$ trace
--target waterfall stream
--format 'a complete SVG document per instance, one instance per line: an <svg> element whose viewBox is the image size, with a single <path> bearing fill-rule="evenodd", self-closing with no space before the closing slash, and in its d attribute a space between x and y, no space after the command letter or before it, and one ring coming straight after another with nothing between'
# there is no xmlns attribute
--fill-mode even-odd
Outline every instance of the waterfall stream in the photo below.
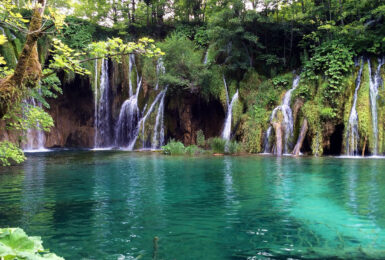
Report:
<svg viewBox="0 0 385 260"><path fill-rule="evenodd" d="M223 80L225 89L226 99L226 103L228 107L229 105L229 101L230 103L229 98L229 96L227 83L224 75L223 76Z"/></svg>
<svg viewBox="0 0 385 260"><path fill-rule="evenodd" d="M165 134L164 127L164 103L167 90L167 86L162 97L161 98L157 113L156 120L152 142L152 149L156 149L159 148L164 145L164 132Z"/></svg>
<svg viewBox="0 0 385 260"><path fill-rule="evenodd" d="M157 80L155 88L155 90L158 90L159 88L159 81L160 75L161 75L165 73L165 69L164 64L162 57L160 57L157 62L156 71Z"/></svg>
<svg viewBox="0 0 385 260"><path fill-rule="evenodd" d="M136 140L138 132L136 132L137 124L139 120L140 116L140 111L138 105L138 98L141 88L142 80L138 78L137 81L137 89L135 95L131 95L122 105L119 116L116 126L115 133L115 144L120 147L125 147L130 144L131 144L132 140ZM132 80L130 76L129 83L131 89L132 87Z"/></svg>
<svg viewBox="0 0 385 260"><path fill-rule="evenodd" d="M129 67L129 77L130 97L122 104L115 130L115 145L129 150L133 149L139 136L140 131L141 129L143 148L148 148L145 135L146 133L146 121L149 116L154 110L159 101L159 103L154 130L151 141L150 148L154 149L158 148L164 144L164 101L167 89L167 88L158 93L155 99L147 111L146 112L147 104L146 104L141 112L138 103L138 99L142 85L142 80L137 73L137 87L135 95L133 94L132 73L134 67L136 67L135 62L135 56L130 54ZM157 82L155 88L156 91L159 87L159 79L160 75L165 73L165 69L162 58L159 58L156 65Z"/></svg>
<svg viewBox="0 0 385 260"><path fill-rule="evenodd" d="M300 75L296 75L293 80L292 88L286 92L283 99L281 104L273 110L270 119L271 125L275 119L276 119L278 111L281 111L283 116L283 126L285 135L284 138L284 152L286 155L289 151L289 149L292 149L291 139L293 136L293 129L294 125L292 111L290 107L291 96L293 91L298 87L300 79ZM270 153L271 151L270 138L273 128L274 127L270 126L266 132L264 153Z"/></svg>
<svg viewBox="0 0 385 260"><path fill-rule="evenodd" d="M26 135L26 142L23 146L24 151L28 152L39 151L44 151L46 150L44 146L45 142L45 135L43 131L44 130L34 129L28 129ZM29 99L24 101L26 104L35 107L39 106L40 108L41 106L42 105L33 98L29 98ZM37 122L37 127L39 127L39 125Z"/></svg>
<svg viewBox="0 0 385 260"><path fill-rule="evenodd" d="M356 61L356 66L360 66L356 81L356 85L354 95L353 103L350 114L349 118L348 125L346 140L346 155L351 156L357 155L358 153L358 143L359 139L358 126L358 116L356 108L358 93L361 84L361 80L364 63L363 59L361 57L361 61Z"/></svg>
<svg viewBox="0 0 385 260"><path fill-rule="evenodd" d="M368 64L370 80L370 97L371 111L372 119L373 137L374 141L372 155L376 156L378 153L378 120L377 105L377 101L379 86L382 85L381 70L381 68L385 61L385 58L379 58L378 61L378 65L376 71L375 70L373 74L370 61L368 58Z"/></svg>
<svg viewBox="0 0 385 260"><path fill-rule="evenodd" d="M227 113L226 117L225 122L222 133L221 137L227 141L229 141L231 136L231 132L232 116L232 111L234 103L237 101L238 97L238 89L237 91L232 98L231 102L228 105Z"/></svg>
<svg viewBox="0 0 385 260"><path fill-rule="evenodd" d="M133 89L132 78L132 74L133 66L135 66L135 56L134 54L130 54L129 57L129 97L132 97L133 95Z"/></svg>
<svg viewBox="0 0 385 260"><path fill-rule="evenodd" d="M205 53L204 60L203 64L206 65L208 62L208 56L209 52L208 54L208 48Z"/></svg>
<svg viewBox="0 0 385 260"><path fill-rule="evenodd" d="M158 94L146 113L138 122L134 130L133 131L133 138L129 144L130 145L126 146L126 149L131 150L133 150L135 146L137 139L139 135L140 129L142 126L142 130L145 126L145 123L147 119L151 114L153 111L156 105L159 101L164 99L164 97L166 94L167 88L163 90Z"/></svg>
<svg viewBox="0 0 385 260"><path fill-rule="evenodd" d="M94 147L97 148L107 147L112 144L111 139L111 118L110 91L110 87L108 71L108 60L103 59L100 77L99 98L98 97L97 86L95 92L95 132Z"/></svg>

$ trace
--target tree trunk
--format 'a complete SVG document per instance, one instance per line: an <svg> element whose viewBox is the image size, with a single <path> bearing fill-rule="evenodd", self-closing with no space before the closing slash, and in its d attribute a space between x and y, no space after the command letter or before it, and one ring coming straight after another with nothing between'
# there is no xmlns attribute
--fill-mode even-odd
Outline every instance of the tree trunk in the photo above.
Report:
<svg viewBox="0 0 385 260"><path fill-rule="evenodd" d="M344 26L343 11L343 9L342 0L339 0L339 4L340 10L339 11L340 13L341 25Z"/></svg>
<svg viewBox="0 0 385 260"><path fill-rule="evenodd" d="M362 152L362 156L365 156L366 147L367 143L367 136L365 136L363 147Z"/></svg>
<svg viewBox="0 0 385 260"><path fill-rule="evenodd" d="M132 0L132 13L131 17L133 24L135 21L135 0Z"/></svg>
<svg viewBox="0 0 385 260"><path fill-rule="evenodd" d="M300 152L301 149L305 138L308 130L308 122L306 118L303 121L301 129L297 142L293 151L293 155L295 156L299 156Z"/></svg>
<svg viewBox="0 0 385 260"><path fill-rule="evenodd" d="M41 66L38 59L37 46L37 41L41 35L42 17L45 7L45 0L39 0L38 2L41 6L35 8L30 22L28 35L27 35L25 44L19 56L18 62L12 75L4 79L0 80L0 119L2 119L12 105L20 101L22 97L23 83L27 78L29 83L26 87L32 87L40 80L41 74Z"/></svg>
<svg viewBox="0 0 385 260"><path fill-rule="evenodd" d="M275 131L276 139L276 155L278 156L282 156L283 149L282 142L282 124L279 122L273 122L272 124Z"/></svg>

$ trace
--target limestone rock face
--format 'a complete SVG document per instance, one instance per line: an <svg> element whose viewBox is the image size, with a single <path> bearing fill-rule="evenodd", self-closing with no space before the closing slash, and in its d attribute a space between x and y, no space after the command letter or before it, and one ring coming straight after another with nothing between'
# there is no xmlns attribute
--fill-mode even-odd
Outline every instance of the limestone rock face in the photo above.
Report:
<svg viewBox="0 0 385 260"><path fill-rule="evenodd" d="M198 96L192 93L185 94L177 99L173 97L173 100L167 100L165 112L165 116L167 132L167 139L173 138L177 140L181 140L186 145L196 144L196 134L198 130L202 130L204 133L206 138L208 138L220 135L222 129L225 116L225 112L219 100L211 100L207 102L203 100Z"/></svg>
<svg viewBox="0 0 385 260"><path fill-rule="evenodd" d="M49 148L56 147L83 147L88 148L93 147L94 139L93 117L94 113L93 103L93 95L89 80L76 75L74 80L69 83L63 83L63 95L59 95L57 99L49 100L50 107L49 112L54 119L55 125L48 134L46 132L46 142L45 147Z"/></svg>

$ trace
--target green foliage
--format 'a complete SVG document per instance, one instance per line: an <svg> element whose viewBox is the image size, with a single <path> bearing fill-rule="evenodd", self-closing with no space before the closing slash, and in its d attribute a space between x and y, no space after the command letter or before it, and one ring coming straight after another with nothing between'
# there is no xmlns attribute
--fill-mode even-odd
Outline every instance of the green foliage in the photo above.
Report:
<svg viewBox="0 0 385 260"><path fill-rule="evenodd" d="M16 107L3 117L4 120L8 121L7 128L11 130L18 130L25 131L28 129L35 129L39 130L48 131L54 126L54 123L52 117L40 107L38 106L31 105L27 103L22 103L20 107Z"/></svg>
<svg viewBox="0 0 385 260"><path fill-rule="evenodd" d="M195 156L203 153L204 151L203 149L195 145L190 145L186 147L181 142L173 140L169 140L171 141L166 145L162 147L162 150L163 154L168 155L184 155Z"/></svg>
<svg viewBox="0 0 385 260"><path fill-rule="evenodd" d="M312 140L311 146L313 155L320 156L323 154L323 148L322 144L323 140L322 132L323 134L320 113L320 109L321 105L319 104L319 100L315 100L317 101L311 101L307 102L303 105L302 110L304 115L307 119L309 124L309 135L311 136Z"/></svg>
<svg viewBox="0 0 385 260"><path fill-rule="evenodd" d="M244 148L246 152L253 153L258 153L262 152L262 143L263 133L266 129L270 113L264 108L259 107L255 105L247 112L244 122L241 126L242 142Z"/></svg>
<svg viewBox="0 0 385 260"><path fill-rule="evenodd" d="M162 152L167 155L183 155L187 152L186 151L184 144L178 141L173 140L169 140L171 141L166 145L162 147Z"/></svg>
<svg viewBox="0 0 385 260"><path fill-rule="evenodd" d="M48 102L44 99L49 98L57 98L58 94L62 94L61 83L60 79L58 78L56 74L51 74L51 75L42 79L40 84L40 88L36 89L33 89L33 91L31 94L32 98L33 97L44 106L44 107L49 108ZM46 74L49 74L49 70L46 70L42 73Z"/></svg>
<svg viewBox="0 0 385 260"><path fill-rule="evenodd" d="M6 141L2 141L4 142L0 142L0 161L3 166L9 166L13 163L19 163L23 162L26 158L22 150L14 144L10 142ZM1 228L0 231L0 257L2 256L1 251Z"/></svg>
<svg viewBox="0 0 385 260"><path fill-rule="evenodd" d="M189 145L191 146L187 146L185 149L186 154L192 156L198 155L202 153L203 151L202 149L195 145Z"/></svg>
<svg viewBox="0 0 385 260"><path fill-rule="evenodd" d="M209 138L209 142L212 152L218 154L224 154L225 152L226 142L227 141L219 137L215 137L210 139Z"/></svg>
<svg viewBox="0 0 385 260"><path fill-rule="evenodd" d="M226 152L228 154L238 154L241 150L241 145L235 141L231 141L227 143Z"/></svg>
<svg viewBox="0 0 385 260"><path fill-rule="evenodd" d="M202 130L201 129L197 131L196 142L198 146L203 148L204 146L205 148L206 144L205 136Z"/></svg>
<svg viewBox="0 0 385 260"><path fill-rule="evenodd" d="M332 105L337 105L336 102L339 99L335 97L339 95L344 91L342 82L344 77L350 70L353 65L353 59L354 53L350 47L338 41L328 41L314 49L314 55L309 61L305 63L303 75L306 79L315 81L319 79L319 77L323 75L327 77L328 83L324 89L322 94L325 101Z"/></svg>
<svg viewBox="0 0 385 260"><path fill-rule="evenodd" d="M312 97L313 92L310 85L308 84L301 84L293 91L293 95L292 93L294 99L296 98L300 98L306 101L311 99Z"/></svg>
<svg viewBox="0 0 385 260"><path fill-rule="evenodd" d="M0 258L6 260L16 260L20 259L39 260L64 260L63 258L59 257L54 254L43 248L42 242L40 237L28 237L26 233L22 229L18 228L4 228L0 230Z"/></svg>
<svg viewBox="0 0 385 260"><path fill-rule="evenodd" d="M202 27L191 25L186 23L182 23L177 25L174 32L175 33L191 40L196 44L196 46L204 47L208 45L209 41L209 39L207 34L207 30L206 26L200 26Z"/></svg>
<svg viewBox="0 0 385 260"><path fill-rule="evenodd" d="M202 52L195 49L195 44L184 36L180 34L173 33L172 35L168 37L165 41L159 44L160 48L167 54L164 57L164 64L166 69L166 73L160 77L162 85L169 85L172 92L181 93L181 91L187 90L196 92L207 87L209 88L211 80L210 74L204 67L204 65L201 60ZM210 95L210 90L208 91L203 90L204 95Z"/></svg>
<svg viewBox="0 0 385 260"><path fill-rule="evenodd" d="M85 20L72 17L67 17L65 21L67 25L62 31L61 40L71 48L76 49L83 49L87 47L92 41L92 36L95 31L95 26L91 24Z"/></svg>
<svg viewBox="0 0 385 260"><path fill-rule="evenodd" d="M370 149L374 148L374 136L372 124L372 117L370 103L370 85L369 81L370 81L368 69L368 65L366 63L362 74L361 85L360 89L358 93L357 102L356 108L358 116L358 128L360 136L360 141L361 139L360 145L363 145L363 140L367 139Z"/></svg>
<svg viewBox="0 0 385 260"><path fill-rule="evenodd" d="M329 107L322 107L320 111L320 116L325 119L332 119L336 117L337 115L337 114L333 108Z"/></svg>
<svg viewBox="0 0 385 260"><path fill-rule="evenodd" d="M277 76L272 79L272 83L275 88L281 88L285 89L289 87L290 85L291 79L286 76L289 74L285 74L285 75L282 76L282 75Z"/></svg>

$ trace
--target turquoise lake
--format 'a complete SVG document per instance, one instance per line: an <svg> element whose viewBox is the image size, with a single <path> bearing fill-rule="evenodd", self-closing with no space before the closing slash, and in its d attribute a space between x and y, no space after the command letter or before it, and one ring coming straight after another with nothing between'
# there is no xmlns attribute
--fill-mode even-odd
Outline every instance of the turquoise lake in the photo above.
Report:
<svg viewBox="0 0 385 260"><path fill-rule="evenodd" d="M9 168L0 167L0 227L21 227L30 235L42 236L45 247L67 259L266 259L338 258L349 259L377 259L385 257L385 159L302 158L257 156L213 157L169 157L153 153L106 151L62 151L31 154L23 165ZM154 237L158 237L158 246L154 249Z"/></svg>

